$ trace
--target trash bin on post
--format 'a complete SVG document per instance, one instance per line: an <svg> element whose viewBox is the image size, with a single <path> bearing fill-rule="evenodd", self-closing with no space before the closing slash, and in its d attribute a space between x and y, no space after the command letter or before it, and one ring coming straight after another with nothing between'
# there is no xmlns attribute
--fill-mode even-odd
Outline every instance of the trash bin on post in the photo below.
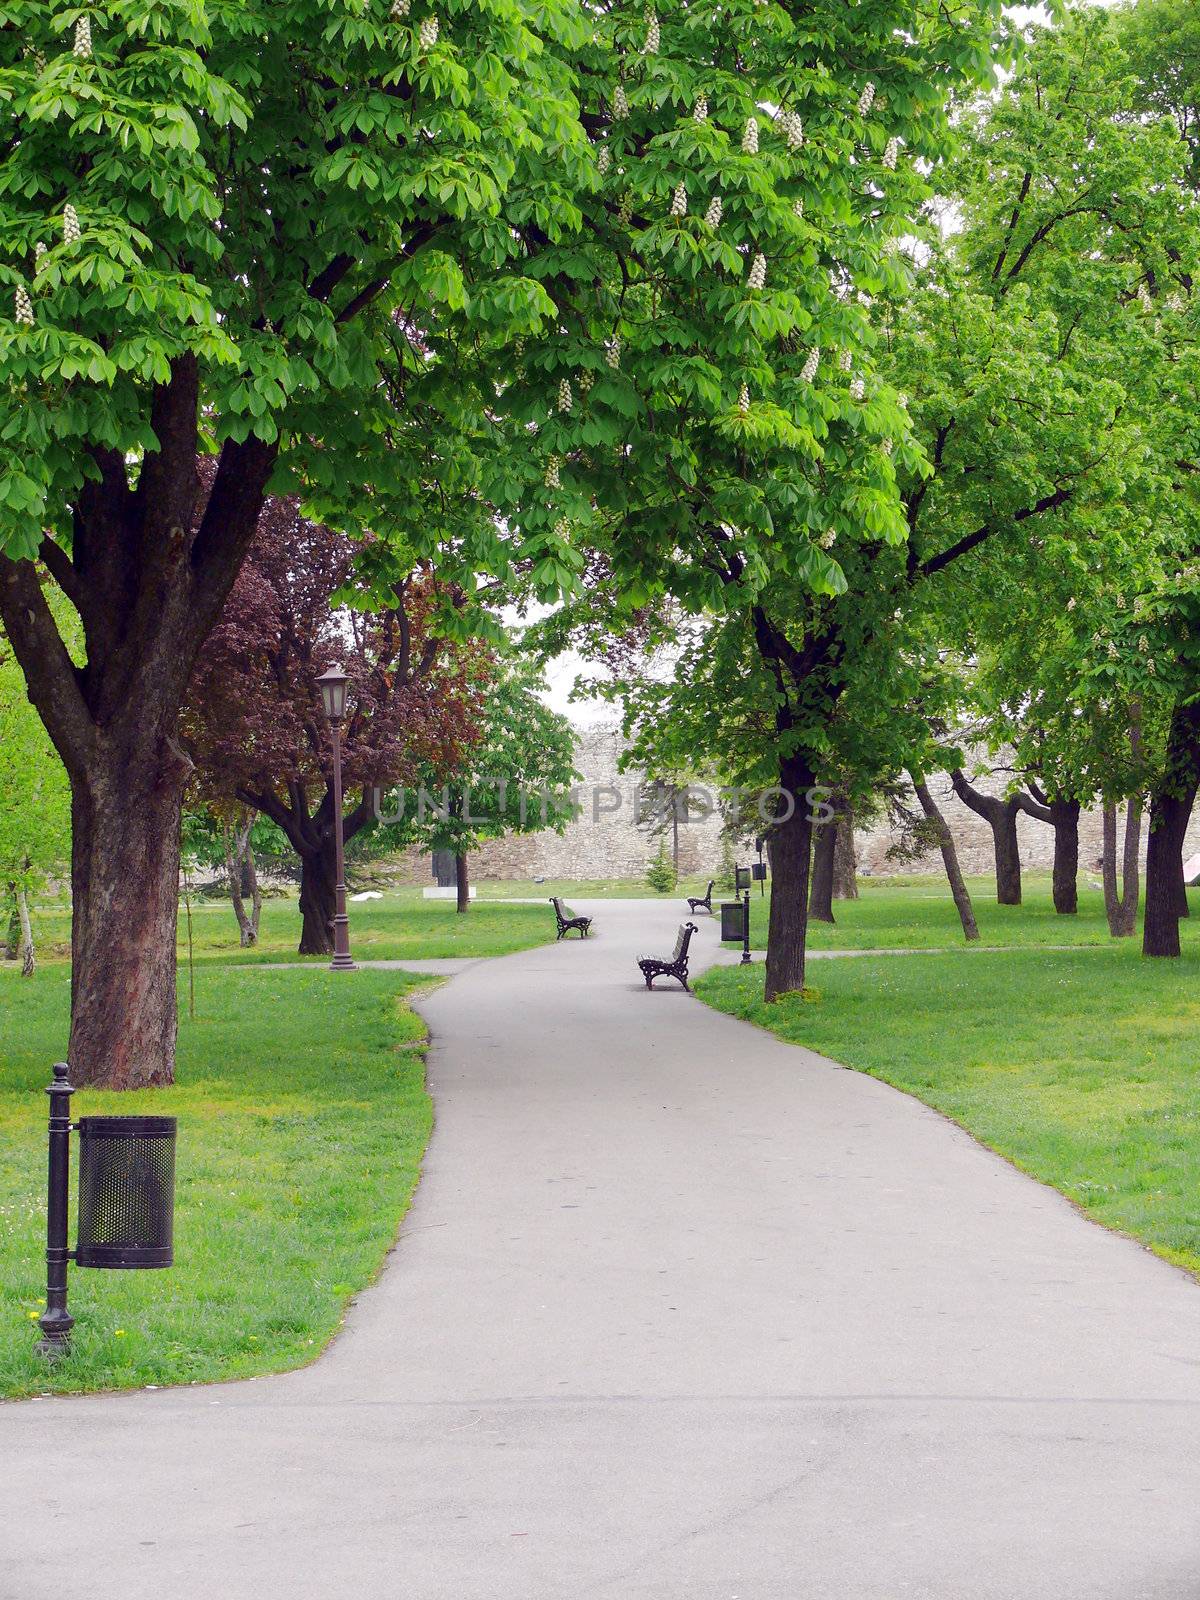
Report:
<svg viewBox="0 0 1200 1600"><path fill-rule="evenodd" d="M741 899L733 902L724 902L720 904L721 927L721 942L742 941L744 937L744 927L745 907Z"/></svg>
<svg viewBox="0 0 1200 1600"><path fill-rule="evenodd" d="M148 1116L90 1116L79 1119L79 1179L76 1263L79 1267L136 1269L166 1268L172 1265L176 1126L175 1118Z"/></svg>

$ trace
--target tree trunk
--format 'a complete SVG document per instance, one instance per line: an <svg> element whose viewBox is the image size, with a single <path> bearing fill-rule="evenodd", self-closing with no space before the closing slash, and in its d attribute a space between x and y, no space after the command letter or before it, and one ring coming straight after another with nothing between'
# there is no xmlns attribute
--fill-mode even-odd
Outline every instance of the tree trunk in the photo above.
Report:
<svg viewBox="0 0 1200 1600"><path fill-rule="evenodd" d="M323 838L317 848L301 853L301 878L299 906L302 919L302 930L298 953L304 955L332 955L334 950L333 924L336 913L336 853L334 840L331 832L329 838Z"/></svg>
<svg viewBox="0 0 1200 1600"><path fill-rule="evenodd" d="M1017 832L1017 816L1022 804L1019 797L1004 799L986 795L974 788L959 768L950 774L952 786L961 801L987 821L992 828L998 905L1020 905L1022 897L1021 868Z"/></svg>
<svg viewBox="0 0 1200 1600"><path fill-rule="evenodd" d="M764 997L769 1003L786 994L800 992L804 989L810 864L812 837L812 819L806 794L813 781L811 773L789 762L782 766L781 786L794 802L791 816L774 824L768 836L772 882Z"/></svg>
<svg viewBox="0 0 1200 1600"><path fill-rule="evenodd" d="M1123 936L1120 898L1118 893L1116 840L1117 836L1117 814L1115 805L1105 803L1102 812L1102 853L1101 864L1104 905L1110 936L1115 937Z"/></svg>
<svg viewBox="0 0 1200 1600"><path fill-rule="evenodd" d="M809 918L831 924L835 922L832 905L837 837L840 830L840 819L836 817L815 828L808 913Z"/></svg>
<svg viewBox="0 0 1200 1600"><path fill-rule="evenodd" d="M155 771L145 753L120 749L101 741L90 777L72 788L72 1020L68 1055L74 1083L121 1090L173 1082L176 1030L176 968L182 767L172 756Z"/></svg>
<svg viewBox="0 0 1200 1600"><path fill-rule="evenodd" d="M22 976L33 977L36 967L36 956L26 890L22 885L16 888L16 897L20 929L20 954L22 961Z"/></svg>
<svg viewBox="0 0 1200 1600"><path fill-rule="evenodd" d="M1058 915L1078 914L1078 893L1079 819L1081 807L1079 800L1052 799L1049 806L1054 830L1054 845L1052 891L1054 908Z"/></svg>
<svg viewBox="0 0 1200 1600"><path fill-rule="evenodd" d="M5 943L5 959L14 961L18 958L20 947L21 933L19 911L16 896L16 883L7 885L11 897L8 924Z"/></svg>
<svg viewBox="0 0 1200 1600"><path fill-rule="evenodd" d="M912 777L913 787L924 814L934 827L948 880L966 941L975 941L980 937L969 893L962 874L952 833L925 782Z"/></svg>
<svg viewBox="0 0 1200 1600"><path fill-rule="evenodd" d="M1129 937L1135 933L1140 900L1140 872L1139 868L1142 810L1141 796L1135 796L1127 803L1122 868L1122 891L1119 907L1118 936Z"/></svg>
<svg viewBox="0 0 1200 1600"><path fill-rule="evenodd" d="M250 842L250 833L256 819L253 815L240 827L226 818L222 824L225 859L232 906L239 928L241 948L253 947L257 942L261 908L261 895L259 891ZM245 905L245 896L252 895L253 908L248 915Z"/></svg>
<svg viewBox="0 0 1200 1600"><path fill-rule="evenodd" d="M470 906L470 886L468 856L464 853L455 855L455 868L457 899L456 908L458 913L466 913Z"/></svg>
<svg viewBox="0 0 1200 1600"><path fill-rule="evenodd" d="M854 817L850 801L846 798L840 805L833 866L833 900L856 900L858 895L854 841Z"/></svg>
<svg viewBox="0 0 1200 1600"><path fill-rule="evenodd" d="M1176 957L1180 956L1179 925L1183 875L1182 847L1200 780L1200 701L1175 708L1168 737L1165 768L1161 784L1151 797L1149 833L1147 845L1145 911L1143 930L1143 955L1151 957Z"/></svg>

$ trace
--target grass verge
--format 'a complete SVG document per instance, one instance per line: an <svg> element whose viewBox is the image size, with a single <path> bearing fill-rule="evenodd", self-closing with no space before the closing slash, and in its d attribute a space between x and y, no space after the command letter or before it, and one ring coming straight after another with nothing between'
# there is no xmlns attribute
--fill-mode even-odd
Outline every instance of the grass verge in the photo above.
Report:
<svg viewBox="0 0 1200 1600"><path fill-rule="evenodd" d="M71 1271L70 1305L77 1322L71 1356L51 1369L32 1351L44 1288L45 1095L51 1064L66 1053L68 974L59 966L26 981L9 972L0 978L0 1396L219 1381L294 1368L313 1360L338 1330L349 1299L376 1276L411 1198L432 1119L424 1082L424 1026L405 998L430 980L401 972L360 972L351 980L324 971L286 974L242 969L206 975L198 985L199 1017L181 1023L176 1087L122 1095L84 1091L75 1098L74 1113L171 1114L179 1118L175 1267L158 1272Z"/></svg>
<svg viewBox="0 0 1200 1600"><path fill-rule="evenodd" d="M1058 1189L1098 1222L1131 1235L1173 1262L1200 1276L1200 954L1193 948L1179 961L1147 962L1127 944L1099 949L878 957L818 963L810 971L817 998L762 1002L762 968L711 968L696 987L706 1003L894 1085L942 1111L1023 1170Z"/></svg>

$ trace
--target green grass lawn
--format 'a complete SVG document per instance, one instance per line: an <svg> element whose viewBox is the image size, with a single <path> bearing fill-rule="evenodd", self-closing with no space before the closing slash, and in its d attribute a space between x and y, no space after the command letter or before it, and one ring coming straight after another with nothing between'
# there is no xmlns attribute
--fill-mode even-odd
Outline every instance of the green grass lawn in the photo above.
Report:
<svg viewBox="0 0 1200 1600"><path fill-rule="evenodd" d="M809 944L812 949L929 948L965 948L961 926L943 876L920 880L882 880L861 885L859 900L834 902L835 925L809 922ZM1053 909L1048 875L1027 873L1021 907L997 905L993 878L969 879L982 945L1110 945L1101 891L1088 888L1082 874L1078 914L1060 917ZM751 894L751 938L754 949L765 949L771 893L760 897L756 885ZM1182 924L1182 939L1200 951L1200 919L1200 915Z"/></svg>
<svg viewBox="0 0 1200 1600"><path fill-rule="evenodd" d="M353 953L365 959L445 958L507 954L554 939L555 927L552 907L477 900L466 914L459 915L452 902L422 900L418 889L388 890L383 900L353 904L349 907ZM250 950L240 949L237 925L228 901L192 900L193 946L197 962L209 961L258 963L292 960L327 965L327 957L298 957L296 950L300 934L300 917L295 897L269 899L264 905L258 946ZM63 961L69 955L70 911L60 906L35 908L34 929L40 961ZM181 959L186 955L187 919L180 907L179 950Z"/></svg>
<svg viewBox="0 0 1200 1600"><path fill-rule="evenodd" d="M1132 1235L1172 1261L1200 1275L1200 951L1193 942L1180 961L1143 961L1132 941L1060 952L1024 950L856 958L812 964L809 977L817 996L806 1002L792 997L767 1007L761 999L763 967L711 969L696 985L705 1002L901 1088L953 1118L979 1139L1034 1176L1058 1188L1099 1222Z"/></svg>
<svg viewBox="0 0 1200 1600"><path fill-rule="evenodd" d="M337 1330L350 1297L377 1274L413 1191L432 1119L423 1070L424 1027L404 998L427 980L400 972L360 972L351 980L323 971L288 973L207 968L197 974L198 1017L181 1021L177 1087L122 1095L82 1092L73 1113L164 1113L179 1117L175 1267L162 1272L71 1270L70 1302L77 1324L70 1358L49 1369L32 1351L44 1288L46 1097L51 1064L66 1053L68 974L59 964L25 981L9 969L0 977L0 1396L215 1381L292 1368L314 1359Z"/></svg>

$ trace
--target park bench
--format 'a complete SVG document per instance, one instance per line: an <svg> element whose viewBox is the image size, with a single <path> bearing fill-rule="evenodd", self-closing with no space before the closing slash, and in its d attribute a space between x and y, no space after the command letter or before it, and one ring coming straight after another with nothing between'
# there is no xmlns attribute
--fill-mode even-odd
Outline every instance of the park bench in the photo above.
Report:
<svg viewBox="0 0 1200 1600"><path fill-rule="evenodd" d="M561 940L570 930L577 930L582 937L588 937L592 918L584 917L567 917L560 897L551 897L550 902L554 908L557 922L557 939Z"/></svg>
<svg viewBox="0 0 1200 1600"><path fill-rule="evenodd" d="M715 880L709 880L705 897L686 897L690 913L694 914L701 908L705 909L711 916L712 912L712 896L715 885Z"/></svg>
<svg viewBox="0 0 1200 1600"><path fill-rule="evenodd" d="M639 957L638 964L646 983L646 988L651 990L654 978L661 976L675 977L684 988L688 990L688 951L692 935L697 931L696 925L690 922L680 926L674 951L669 959Z"/></svg>

